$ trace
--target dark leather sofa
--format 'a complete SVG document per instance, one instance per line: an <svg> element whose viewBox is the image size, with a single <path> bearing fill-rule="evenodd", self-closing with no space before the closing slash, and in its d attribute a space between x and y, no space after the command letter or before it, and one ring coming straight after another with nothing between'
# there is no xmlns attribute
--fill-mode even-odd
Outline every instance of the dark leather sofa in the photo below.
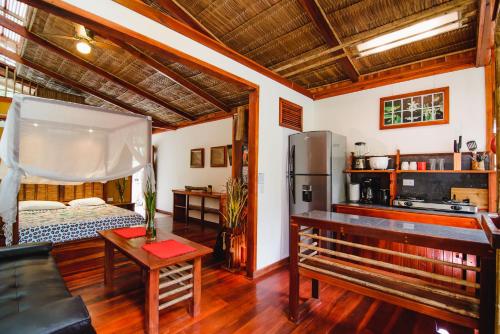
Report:
<svg viewBox="0 0 500 334"><path fill-rule="evenodd" d="M5 334L14 333L18 334L67 333L95 333L87 308L79 296L72 297L66 287L53 258L50 254L52 243L33 243L0 248L0 333Z"/></svg>

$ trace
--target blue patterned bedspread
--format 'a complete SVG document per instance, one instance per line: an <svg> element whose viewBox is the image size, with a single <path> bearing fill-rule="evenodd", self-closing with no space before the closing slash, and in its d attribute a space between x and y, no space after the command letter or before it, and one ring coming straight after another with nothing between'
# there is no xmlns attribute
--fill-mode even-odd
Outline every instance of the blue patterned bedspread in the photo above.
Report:
<svg viewBox="0 0 500 334"><path fill-rule="evenodd" d="M19 227L20 243L50 241L55 243L81 239L94 237L98 236L97 231L145 224L145 220L140 214L114 206L106 204L105 205L82 207L68 207L64 209L48 210L24 211L19 212Z"/></svg>

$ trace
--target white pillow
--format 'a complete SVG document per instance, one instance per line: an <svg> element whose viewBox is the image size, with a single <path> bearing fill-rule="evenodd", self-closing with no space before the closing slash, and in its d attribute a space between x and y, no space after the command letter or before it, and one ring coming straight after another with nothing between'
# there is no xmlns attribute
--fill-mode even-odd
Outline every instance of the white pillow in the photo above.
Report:
<svg viewBox="0 0 500 334"><path fill-rule="evenodd" d="M67 204L73 207L93 206L101 205L105 204L105 201L100 198L94 197L90 197L92 198L87 198L72 200Z"/></svg>
<svg viewBox="0 0 500 334"><path fill-rule="evenodd" d="M20 201L19 204L19 211L45 210L62 209L66 208L66 207L63 203L55 201Z"/></svg>

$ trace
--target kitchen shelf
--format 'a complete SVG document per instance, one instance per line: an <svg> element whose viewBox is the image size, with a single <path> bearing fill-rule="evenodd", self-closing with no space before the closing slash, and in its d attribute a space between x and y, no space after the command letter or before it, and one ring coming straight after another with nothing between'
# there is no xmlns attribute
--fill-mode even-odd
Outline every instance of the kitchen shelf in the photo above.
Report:
<svg viewBox="0 0 500 334"><path fill-rule="evenodd" d="M396 171L394 170L356 170L348 169L343 171L345 172L343 173L391 173Z"/></svg>
<svg viewBox="0 0 500 334"><path fill-rule="evenodd" d="M466 174L485 174L496 173L496 171L494 170L397 170L396 173L447 173L451 174L455 173Z"/></svg>

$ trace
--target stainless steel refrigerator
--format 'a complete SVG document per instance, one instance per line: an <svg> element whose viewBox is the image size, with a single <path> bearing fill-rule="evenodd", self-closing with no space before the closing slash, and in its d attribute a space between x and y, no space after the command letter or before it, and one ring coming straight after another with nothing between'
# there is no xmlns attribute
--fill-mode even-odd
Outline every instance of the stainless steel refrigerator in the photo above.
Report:
<svg viewBox="0 0 500 334"><path fill-rule="evenodd" d="M289 205L289 214L296 214L316 210L330 211L332 203L338 203L345 200L345 183L343 173L346 162L346 137L327 131L313 131L289 135L288 173Z"/></svg>

